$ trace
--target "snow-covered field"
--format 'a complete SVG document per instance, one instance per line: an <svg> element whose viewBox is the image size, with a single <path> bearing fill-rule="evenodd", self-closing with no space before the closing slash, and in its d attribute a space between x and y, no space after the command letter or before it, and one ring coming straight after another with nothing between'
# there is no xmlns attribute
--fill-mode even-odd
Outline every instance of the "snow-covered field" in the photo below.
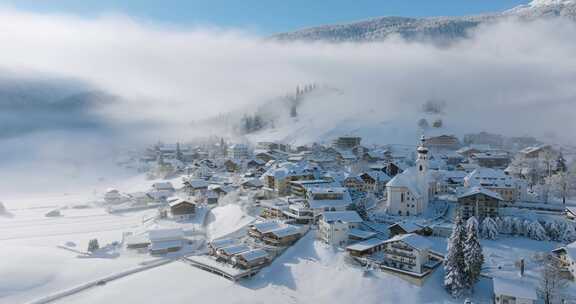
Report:
<svg viewBox="0 0 576 304"><path fill-rule="evenodd" d="M123 303L148 303L153 302L176 303L200 302L221 303L373 303L462 303L462 300L451 299L441 286L443 271L440 267L426 282L423 287L419 287L392 275L377 271L366 271L350 262L348 258L340 251L333 249L314 241L314 233L310 233L287 251L270 266L262 271L252 280L236 284L220 277L179 262L170 264L111 283L62 300L57 303L76 303L85 304L122 302ZM506 267L522 256L530 256L539 251L547 251L556 244L522 239L507 239L509 240L484 242L489 267L500 265ZM491 303L492 288L490 279L482 279L478 284L473 298L476 303ZM438 239L437 246L443 246L446 240ZM532 266L528 263L528 276L531 276ZM516 271L510 269L510 276L516 275Z"/></svg>
<svg viewBox="0 0 576 304"><path fill-rule="evenodd" d="M119 255L111 255L107 258L93 258L79 257L86 249L90 239L97 238L101 246L116 241L121 241L123 232L139 227L143 219L155 214L156 210L148 210L117 214L110 214L103 208L91 203L98 199L110 182L95 182L89 186L80 187L74 191L62 192L46 192L34 191L14 193L4 192L2 199L8 213L0 216L0 303L24 303L49 294L129 269L137 267L143 262L153 260L151 256L126 253ZM153 181L146 181L142 174L118 183L113 186L125 187L127 191L135 191L147 189ZM58 217L46 217L45 214L58 208L62 214Z"/></svg>

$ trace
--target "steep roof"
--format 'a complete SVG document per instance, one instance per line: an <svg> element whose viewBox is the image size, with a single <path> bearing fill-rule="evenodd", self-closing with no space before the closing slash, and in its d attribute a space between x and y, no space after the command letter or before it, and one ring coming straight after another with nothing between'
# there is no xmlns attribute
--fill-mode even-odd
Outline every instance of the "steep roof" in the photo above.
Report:
<svg viewBox="0 0 576 304"><path fill-rule="evenodd" d="M458 195L458 199L467 197L479 194L483 194L501 201L503 200L502 196L500 194L479 186L475 186L468 189L464 192Z"/></svg>
<svg viewBox="0 0 576 304"><path fill-rule="evenodd" d="M267 252L265 250L261 249L255 249L253 250L247 251L237 254L240 256L241 256L248 262L254 261L261 258L265 258L269 256Z"/></svg>
<svg viewBox="0 0 576 304"><path fill-rule="evenodd" d="M419 235L415 234L403 234L401 235L397 235L390 239L386 240L386 243L390 242L401 241L409 245L409 246L419 250L428 249L432 247L432 243L430 241L423 237Z"/></svg>
<svg viewBox="0 0 576 304"><path fill-rule="evenodd" d="M412 167L402 172L403 173L398 174L391 180L385 185L388 187L405 187L409 189L409 190L415 197L420 198L422 195L421 190L417 182L417 173L416 168Z"/></svg>

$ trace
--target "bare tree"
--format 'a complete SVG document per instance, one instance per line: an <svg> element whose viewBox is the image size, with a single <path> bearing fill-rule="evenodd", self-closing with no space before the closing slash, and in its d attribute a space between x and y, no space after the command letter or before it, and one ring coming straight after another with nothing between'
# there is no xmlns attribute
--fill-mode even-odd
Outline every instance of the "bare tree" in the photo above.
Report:
<svg viewBox="0 0 576 304"><path fill-rule="evenodd" d="M541 275L538 290L544 300L544 304L550 304L554 303L559 302L562 296L562 291L566 286L568 282L566 278L562 274L562 267L558 258L550 254L545 257L543 266L540 275Z"/></svg>

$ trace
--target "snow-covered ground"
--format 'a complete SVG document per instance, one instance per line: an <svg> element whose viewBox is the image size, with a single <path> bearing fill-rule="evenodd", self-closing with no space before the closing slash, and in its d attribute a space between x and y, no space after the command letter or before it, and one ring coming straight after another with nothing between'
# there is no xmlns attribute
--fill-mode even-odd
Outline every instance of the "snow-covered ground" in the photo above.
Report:
<svg viewBox="0 0 576 304"><path fill-rule="evenodd" d="M122 240L122 233L141 227L144 219L156 214L157 210L147 210L127 213L109 214L104 208L94 204L111 184L125 192L140 191L148 189L153 182L145 179L144 175L138 175L125 179L100 181L95 180L91 183L84 183L74 190L56 187L51 191L32 189L26 192L3 192L2 200L7 209L7 213L0 216L0 303L23 303L65 289L139 266L143 262L157 259L146 255L135 254L128 252L97 258L81 257L86 250L90 239L97 238L101 246ZM44 214L56 209L60 210L61 216L47 218Z"/></svg>
<svg viewBox="0 0 576 304"><path fill-rule="evenodd" d="M363 303L460 303L463 301L450 298L441 286L443 271L440 267L426 282L423 287L419 287L393 275L377 271L366 271L350 262L344 253L314 241L314 233L310 233L289 249L270 266L262 271L252 280L236 284L217 276L182 263L173 263L111 283L65 299L58 303L76 303L85 304L118 302L127 303L146 303L153 302L176 303L199 302L224 303ZM487 255L488 265L497 264L508 265L521 256L530 256L537 252L549 250L555 244L521 239L507 239L509 240L484 242ZM478 284L473 298L476 303L490 303L492 290L490 279L482 279ZM441 247L445 245L445 240L438 239L437 245ZM528 274L532 271L529 263Z"/></svg>

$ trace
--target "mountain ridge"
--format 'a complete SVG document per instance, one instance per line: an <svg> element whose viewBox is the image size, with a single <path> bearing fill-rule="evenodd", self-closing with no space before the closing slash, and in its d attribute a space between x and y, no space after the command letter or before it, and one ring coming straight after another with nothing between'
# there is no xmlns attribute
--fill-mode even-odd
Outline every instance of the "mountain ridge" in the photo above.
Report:
<svg viewBox="0 0 576 304"><path fill-rule="evenodd" d="M397 35L408 41L421 41L432 42L436 44L448 44L456 40L468 38L470 31L482 24L491 23L513 18L525 21L531 21L543 18L556 17L565 17L576 22L576 0L534 0L528 4L515 7L501 12L464 16L411 17L391 16L376 17L354 22L317 26L294 31L276 34L269 38L273 40L288 42L292 41L345 42L372 42L381 41L393 36Z"/></svg>

